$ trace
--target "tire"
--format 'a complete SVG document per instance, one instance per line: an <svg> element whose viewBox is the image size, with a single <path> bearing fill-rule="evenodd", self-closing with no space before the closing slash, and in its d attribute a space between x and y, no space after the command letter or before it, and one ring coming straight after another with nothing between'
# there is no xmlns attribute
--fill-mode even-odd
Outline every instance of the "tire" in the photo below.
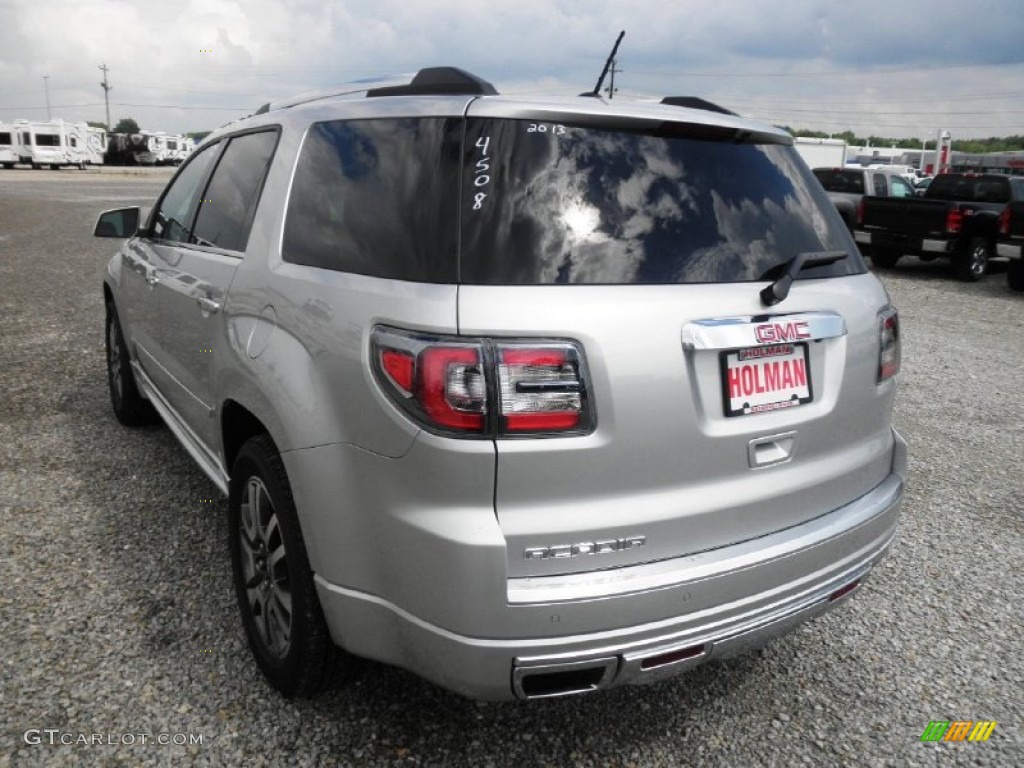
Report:
<svg viewBox="0 0 1024 768"><path fill-rule="evenodd" d="M1024 260L1018 259L1010 259L1007 271L1007 281L1010 288L1015 291L1024 292Z"/></svg>
<svg viewBox="0 0 1024 768"><path fill-rule="evenodd" d="M871 259L874 266L885 269L890 269L894 267L901 257L901 254L890 250L872 249L871 254Z"/></svg>
<svg viewBox="0 0 1024 768"><path fill-rule="evenodd" d="M967 282L976 282L987 272L989 260L991 256L991 248L987 240L982 237L974 237L969 242L967 246L954 255L953 262L956 279Z"/></svg>
<svg viewBox="0 0 1024 768"><path fill-rule="evenodd" d="M132 371L127 347L115 308L109 301L106 306L106 354L108 385L113 412L120 423L126 426L135 427L154 423L158 420L158 416L150 402L140 394Z"/></svg>
<svg viewBox="0 0 1024 768"><path fill-rule="evenodd" d="M247 441L240 450L231 473L228 513L228 535L235 590L245 632L257 665L274 688L287 698L311 696L324 688L341 672L347 672L352 658L333 644L319 602L289 483L281 458L268 435L260 435Z"/></svg>

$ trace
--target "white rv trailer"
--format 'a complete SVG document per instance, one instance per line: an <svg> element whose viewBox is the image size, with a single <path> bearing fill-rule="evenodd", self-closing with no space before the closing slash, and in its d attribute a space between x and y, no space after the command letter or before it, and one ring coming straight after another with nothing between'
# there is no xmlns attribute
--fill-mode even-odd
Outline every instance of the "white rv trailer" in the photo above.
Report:
<svg viewBox="0 0 1024 768"><path fill-rule="evenodd" d="M180 165L186 157L185 148L185 137L179 134L168 134L165 138L165 154L162 163L169 165Z"/></svg>
<svg viewBox="0 0 1024 768"><path fill-rule="evenodd" d="M99 165L104 164L104 157L107 147L107 133L105 129L91 126L86 126L86 163L93 165Z"/></svg>
<svg viewBox="0 0 1024 768"><path fill-rule="evenodd" d="M0 123L0 166L8 169L13 168L16 163L20 162L19 148L20 146L20 136L16 127L12 124Z"/></svg>
<svg viewBox="0 0 1024 768"><path fill-rule="evenodd" d="M846 142L838 139L829 139L798 137L794 139L794 147L810 168L826 167L835 168L842 168L846 163L845 159L847 148Z"/></svg>
<svg viewBox="0 0 1024 768"><path fill-rule="evenodd" d="M69 123L59 119L47 122L31 121L16 121L22 136L21 155L22 162L28 162L35 168L48 165L51 169L58 169L63 166L72 165L82 168L86 161L86 125L82 123Z"/></svg>
<svg viewBox="0 0 1024 768"><path fill-rule="evenodd" d="M146 146L145 150L136 154L135 159L136 163L144 165L157 165L162 164L165 160L167 151L166 142L166 135L162 132L139 131L145 139Z"/></svg>

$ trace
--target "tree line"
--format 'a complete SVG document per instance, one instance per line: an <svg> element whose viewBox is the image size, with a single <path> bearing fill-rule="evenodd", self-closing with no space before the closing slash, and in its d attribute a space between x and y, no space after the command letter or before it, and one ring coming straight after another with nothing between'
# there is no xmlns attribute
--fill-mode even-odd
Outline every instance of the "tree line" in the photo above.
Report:
<svg viewBox="0 0 1024 768"><path fill-rule="evenodd" d="M832 133L802 129L794 129L788 126L778 126L795 137L822 138L832 138L842 140L849 145L857 146L890 147L894 146L903 149L935 148L935 140L927 142L928 146L922 147L922 140L918 138L896 138L875 136L859 137L851 131ZM953 148L960 152L979 153L1018 151L1024 150L1024 135L1014 135L1006 137L994 137L978 139L959 139L953 135Z"/></svg>

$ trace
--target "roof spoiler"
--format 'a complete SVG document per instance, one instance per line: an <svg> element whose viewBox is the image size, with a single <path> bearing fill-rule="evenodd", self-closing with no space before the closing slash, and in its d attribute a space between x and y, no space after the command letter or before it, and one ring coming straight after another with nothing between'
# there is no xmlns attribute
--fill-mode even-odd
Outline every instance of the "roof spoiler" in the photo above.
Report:
<svg viewBox="0 0 1024 768"><path fill-rule="evenodd" d="M387 86L369 89L366 93L367 97L419 95L496 95L498 92L491 83L471 73L456 67L433 67L421 69L414 77L411 82L405 85Z"/></svg>
<svg viewBox="0 0 1024 768"><path fill-rule="evenodd" d="M689 96L670 96L662 99L660 103L665 105L705 110L734 116L738 116L737 113L701 98Z"/></svg>

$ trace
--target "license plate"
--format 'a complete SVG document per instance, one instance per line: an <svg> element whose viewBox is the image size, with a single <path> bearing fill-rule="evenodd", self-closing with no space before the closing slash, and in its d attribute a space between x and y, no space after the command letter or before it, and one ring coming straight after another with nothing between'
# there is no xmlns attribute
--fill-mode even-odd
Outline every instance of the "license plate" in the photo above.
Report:
<svg viewBox="0 0 1024 768"><path fill-rule="evenodd" d="M808 348L807 343L782 343L728 351L721 354L721 366L725 416L741 416L798 406L813 400Z"/></svg>

